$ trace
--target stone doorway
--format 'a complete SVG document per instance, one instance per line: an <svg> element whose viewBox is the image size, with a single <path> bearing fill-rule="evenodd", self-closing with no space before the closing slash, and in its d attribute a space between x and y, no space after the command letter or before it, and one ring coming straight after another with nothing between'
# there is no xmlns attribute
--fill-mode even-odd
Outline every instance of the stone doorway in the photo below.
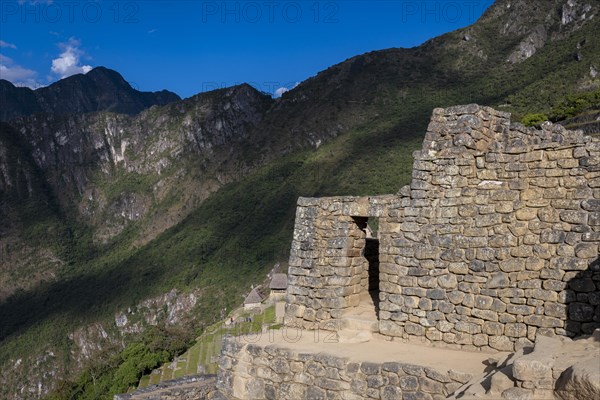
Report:
<svg viewBox="0 0 600 400"><path fill-rule="evenodd" d="M377 218L361 217L352 217L357 226L354 231L355 239L354 246L349 256L353 258L352 265L361 268L360 276L361 280L360 285L359 301L356 305L347 309L344 313L342 320L342 330L353 332L346 336L341 337L344 341L355 342L369 340L371 332L379 332L379 323L378 319L379 311L379 241L377 237ZM360 335L355 334L360 331Z"/></svg>
<svg viewBox="0 0 600 400"><path fill-rule="evenodd" d="M376 235L376 231L372 233L370 238L367 230L367 234L364 252L364 256L368 263L367 270L368 279L367 284L367 290L375 311L378 316L379 310L379 240ZM374 218L369 218L369 222ZM370 228L370 224L366 226Z"/></svg>

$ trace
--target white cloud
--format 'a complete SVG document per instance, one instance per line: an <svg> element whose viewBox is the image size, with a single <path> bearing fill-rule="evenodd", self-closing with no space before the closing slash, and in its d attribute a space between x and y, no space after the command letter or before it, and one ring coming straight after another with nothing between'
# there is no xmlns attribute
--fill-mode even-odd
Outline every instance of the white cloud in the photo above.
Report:
<svg viewBox="0 0 600 400"><path fill-rule="evenodd" d="M0 54L0 79L4 79L10 81L16 86L25 86L34 89L44 86L37 81L37 72L23 67L14 63L12 59L4 55Z"/></svg>
<svg viewBox="0 0 600 400"><path fill-rule="evenodd" d="M289 91L289 89L285 87L281 87L277 89L276 88L275 93L274 91L275 97L281 97L285 92Z"/></svg>
<svg viewBox="0 0 600 400"><path fill-rule="evenodd" d="M10 48L14 49L18 48L14 44L6 42L2 40L0 40L0 48Z"/></svg>
<svg viewBox="0 0 600 400"><path fill-rule="evenodd" d="M284 93L298 86L300 82L296 82L291 89L290 89L287 87L281 87L275 90L274 94L275 98L277 98L281 97Z"/></svg>
<svg viewBox="0 0 600 400"><path fill-rule="evenodd" d="M75 74L88 72L93 68L89 65L80 65L80 59L85 53L79 48L80 44L79 40L71 37L67 42L59 43L59 46L63 51L58 58L52 60L52 65L51 70L62 79Z"/></svg>

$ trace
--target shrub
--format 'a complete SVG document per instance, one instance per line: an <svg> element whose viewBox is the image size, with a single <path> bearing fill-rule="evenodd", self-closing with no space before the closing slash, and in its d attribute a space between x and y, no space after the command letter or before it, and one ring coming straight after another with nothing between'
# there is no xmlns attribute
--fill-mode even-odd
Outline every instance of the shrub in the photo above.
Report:
<svg viewBox="0 0 600 400"><path fill-rule="evenodd" d="M522 119L522 123L525 125L530 127L539 125L549 119L547 115L542 113L536 113L534 114L529 114L525 115Z"/></svg>

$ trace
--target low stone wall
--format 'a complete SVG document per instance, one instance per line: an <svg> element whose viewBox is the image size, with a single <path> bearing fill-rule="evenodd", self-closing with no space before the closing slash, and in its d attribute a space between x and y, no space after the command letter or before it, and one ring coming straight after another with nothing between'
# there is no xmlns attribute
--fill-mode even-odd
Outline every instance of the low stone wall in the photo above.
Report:
<svg viewBox="0 0 600 400"><path fill-rule="evenodd" d="M212 398L216 393L215 383L216 379L216 375L192 375L163 382L140 389L138 389L133 392L125 394L118 394L113 397L114 400L135 400L139 399L150 400L207 400Z"/></svg>
<svg viewBox="0 0 600 400"><path fill-rule="evenodd" d="M298 327L338 330L344 313L357 305L365 287L365 273L368 263L363 254L365 239L364 225L367 217L379 217L379 332L394 337L419 336L429 341L474 350L509 351L532 344L538 335L574 336L591 333L600 323L600 140L547 123L538 130L511 123L509 114L475 105L435 109L421 150L414 154L412 181L395 195L366 197L299 198L291 252L285 325Z"/></svg>
<svg viewBox="0 0 600 400"><path fill-rule="evenodd" d="M275 345L262 346L246 343L234 337L225 337L223 344L217 381L218 399L254 400L269 399L309 400L332 399L357 400L368 398L391 400L425 400L442 399L470 380L472 375L453 370L441 371L431 368L397 362L386 362L381 364L366 362L354 362L347 359L322 353L300 353Z"/></svg>

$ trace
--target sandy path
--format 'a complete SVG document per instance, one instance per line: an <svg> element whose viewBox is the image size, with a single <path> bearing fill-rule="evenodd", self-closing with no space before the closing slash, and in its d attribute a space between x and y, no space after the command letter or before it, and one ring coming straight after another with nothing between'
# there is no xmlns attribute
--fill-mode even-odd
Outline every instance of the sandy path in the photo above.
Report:
<svg viewBox="0 0 600 400"><path fill-rule="evenodd" d="M399 341L388 341L376 336L368 342L352 344L332 342L335 339L331 333L323 331L316 335L314 331L297 331L291 329L287 331L281 330L264 333L259 337L242 337L238 339L243 343L252 343L264 346L271 344L297 352L326 353L340 357L344 357L354 361L365 361L377 363L390 362L392 361L431 367L445 371L452 369L472 373L482 373L487 365L483 363L491 357L496 358L507 353L492 354L479 352L472 352L421 345Z"/></svg>

